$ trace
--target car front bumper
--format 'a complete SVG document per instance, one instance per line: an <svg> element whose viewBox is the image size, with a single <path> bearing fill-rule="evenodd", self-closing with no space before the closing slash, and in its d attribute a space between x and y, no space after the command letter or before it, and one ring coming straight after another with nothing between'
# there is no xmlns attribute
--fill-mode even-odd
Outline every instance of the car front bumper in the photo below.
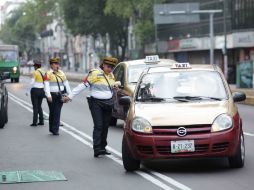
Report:
<svg viewBox="0 0 254 190"><path fill-rule="evenodd" d="M220 132L203 134L188 135L184 137L180 137L176 135L145 135L136 133L130 130L125 130L124 138L126 138L128 145L133 157L138 160L161 159L179 158L198 157L222 157L231 156L235 154L239 141L240 131L241 131L239 126L235 126L229 130ZM193 152L171 153L171 141L179 141L181 140L194 140L195 151Z"/></svg>

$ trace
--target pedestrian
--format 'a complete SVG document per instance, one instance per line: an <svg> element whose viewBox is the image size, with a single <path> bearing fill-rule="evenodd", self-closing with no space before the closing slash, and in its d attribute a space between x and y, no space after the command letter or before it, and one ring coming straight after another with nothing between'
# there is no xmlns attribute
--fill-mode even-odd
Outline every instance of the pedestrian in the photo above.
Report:
<svg viewBox="0 0 254 190"><path fill-rule="evenodd" d="M94 157L98 157L100 155L110 155L111 153L106 150L107 142L108 129L110 122L112 113L113 103L113 89L115 84L115 80L114 76L112 72L113 68L118 64L118 59L111 57L105 57L100 65L99 69L92 69L82 83L73 89L72 94L66 98L67 101L71 100L75 96L87 88L90 88L90 95L87 99L93 120L94 125L93 132L93 141Z"/></svg>
<svg viewBox="0 0 254 190"><path fill-rule="evenodd" d="M59 130L60 120L61 110L64 102L64 96L71 95L71 90L67 79L63 71L60 70L60 58L58 57L54 57L49 60L50 65L51 69L47 72L44 78L45 80L45 91L49 108L49 131L54 135L59 135Z"/></svg>
<svg viewBox="0 0 254 190"><path fill-rule="evenodd" d="M34 127L38 125L44 125L43 111L41 106L42 104L43 98L45 97L44 86L44 77L45 73L41 68L41 61L39 60L34 60L33 62L34 70L32 74L33 76L31 80L31 91L30 89L31 100L33 107L33 121L31 125L29 125ZM38 121L38 114L39 116L39 123L37 123Z"/></svg>

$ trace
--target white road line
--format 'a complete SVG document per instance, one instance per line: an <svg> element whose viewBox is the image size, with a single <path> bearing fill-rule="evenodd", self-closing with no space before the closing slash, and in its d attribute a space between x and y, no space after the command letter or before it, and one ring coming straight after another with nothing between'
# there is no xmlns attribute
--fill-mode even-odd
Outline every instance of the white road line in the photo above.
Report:
<svg viewBox="0 0 254 190"><path fill-rule="evenodd" d="M244 132L244 135L250 136L254 137L254 134L250 133Z"/></svg>
<svg viewBox="0 0 254 190"><path fill-rule="evenodd" d="M70 135L82 143L86 145L91 148L93 147L92 142L91 144L92 138L90 136L78 130L74 127L62 121L61 121L64 125L67 128L60 127L61 130ZM174 189L152 176L152 175L142 171L136 171L137 174L149 181L161 188L165 190L174 190ZM168 183L182 190L191 190L190 188L184 185L169 177L164 175L157 172L147 170L150 172L154 175ZM29 112L33 112L33 110L27 106L32 106L32 105L17 97L9 92L10 98L12 100L29 111ZM122 160L118 158L113 155L106 156L122 166ZM115 154L121 158L121 153L111 147L107 146L108 150ZM72 132L73 131L79 134L89 140L90 142L82 138L76 134ZM46 112L45 115L49 115Z"/></svg>

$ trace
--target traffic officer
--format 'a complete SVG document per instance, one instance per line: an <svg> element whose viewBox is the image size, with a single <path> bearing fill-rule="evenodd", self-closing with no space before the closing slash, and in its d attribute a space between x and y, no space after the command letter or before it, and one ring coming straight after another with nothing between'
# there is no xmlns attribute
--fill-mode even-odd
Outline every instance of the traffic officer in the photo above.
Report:
<svg viewBox="0 0 254 190"><path fill-rule="evenodd" d="M105 57L100 65L100 68L91 70L88 75L81 84L74 88L71 95L65 98L70 101L75 96L87 88L90 88L90 97L88 97L88 102L94 124L93 135L93 141L94 157L98 157L100 155L106 155L112 154L106 150L107 142L108 128L110 123L113 105L113 101L112 97L113 93L112 87L113 88L115 83L115 79L112 72L113 68L117 65L118 61L116 58L110 57Z"/></svg>
<svg viewBox="0 0 254 190"><path fill-rule="evenodd" d="M63 71L60 70L60 58L58 57L54 57L49 60L50 65L51 69L47 72L44 78L45 80L45 93L46 95L49 108L49 131L54 135L59 135L59 129L60 121L61 109L64 102L64 96L71 95L71 90L67 79Z"/></svg>
<svg viewBox="0 0 254 190"><path fill-rule="evenodd" d="M44 90L44 77L45 73L41 68L41 61L39 60L34 60L33 62L34 70L32 74L33 76L31 80L31 88L30 92L32 105L33 105L33 121L31 125L30 126L44 125L43 111L41 106L42 104L43 99L45 95ZM38 121L38 113L39 115L39 123L37 123Z"/></svg>

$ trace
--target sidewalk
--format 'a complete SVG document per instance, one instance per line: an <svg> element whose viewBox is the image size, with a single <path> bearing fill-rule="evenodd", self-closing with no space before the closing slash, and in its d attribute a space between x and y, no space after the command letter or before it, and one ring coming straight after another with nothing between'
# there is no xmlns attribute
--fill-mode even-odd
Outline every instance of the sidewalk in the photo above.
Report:
<svg viewBox="0 0 254 190"><path fill-rule="evenodd" d="M244 102L240 102L243 104L250 105L254 106L254 88L250 89L246 89L236 88L236 86L234 85L230 85L232 92L244 92L246 95L246 100ZM69 81L80 82L82 82L84 78L84 77L88 74L83 71L79 71L75 72L76 71L64 71ZM21 73L26 76L30 76L32 74L28 72L30 71L26 68L22 70Z"/></svg>

